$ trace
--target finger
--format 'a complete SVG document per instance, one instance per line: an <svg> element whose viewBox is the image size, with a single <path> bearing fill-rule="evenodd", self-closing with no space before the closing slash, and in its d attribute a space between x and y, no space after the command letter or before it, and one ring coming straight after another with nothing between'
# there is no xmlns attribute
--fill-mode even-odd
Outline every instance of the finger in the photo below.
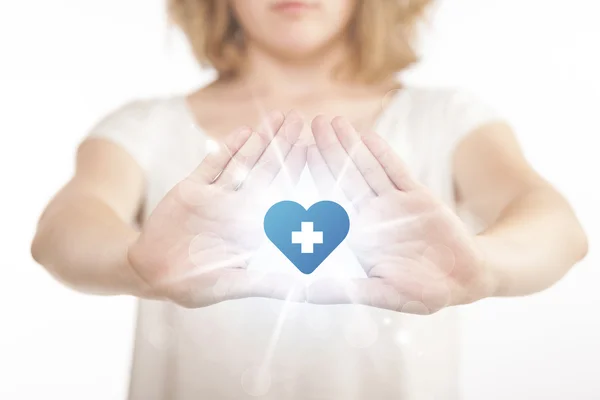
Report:
<svg viewBox="0 0 600 400"><path fill-rule="evenodd" d="M243 187L255 189L268 187L281 171L288 173L282 168L289 153L294 145L298 140L303 129L304 123L300 115L297 112L293 111L286 116L284 121L267 148L249 173L248 177L244 182Z"/></svg>
<svg viewBox="0 0 600 400"><path fill-rule="evenodd" d="M408 168L399 156L398 156L387 142L377 134L372 133L362 136L362 141L383 168L389 178L399 190L408 191L414 190L422 186L411 176Z"/></svg>
<svg viewBox="0 0 600 400"><path fill-rule="evenodd" d="M289 275L265 273L260 271L249 271L243 268L221 268L200 274L196 279L189 280L182 284L185 288L180 287L173 296L178 303L189 308L198 308L229 300L257 297L304 302L306 297L303 283Z"/></svg>
<svg viewBox="0 0 600 400"><path fill-rule="evenodd" d="M419 307L411 307L412 304L420 303L420 299L414 299L410 296L403 293L399 293L394 287L388 284L382 278L365 278L361 279L341 280L343 279L324 279L316 281L307 288L306 297L306 302L317 304L360 304L385 309L410 313L429 313L425 306Z"/></svg>
<svg viewBox="0 0 600 400"><path fill-rule="evenodd" d="M289 195L297 185L307 162L307 147L298 143L292 147L292 148L286 157L282 171L286 172L284 183L284 192Z"/></svg>
<svg viewBox="0 0 600 400"><path fill-rule="evenodd" d="M255 201L254 206L263 211L256 214L264 215L271 206L276 202L280 201L284 198L289 199L293 198L296 186L300 179L303 170L306 164L307 151L305 146L301 144L295 144L288 154L280 171L278 176L272 181L270 186L252 191L252 197Z"/></svg>
<svg viewBox="0 0 600 400"><path fill-rule="evenodd" d="M284 115L280 112L271 112L265 119L258 129L252 133L248 139L238 151L233 156L215 183L224 189L231 190L235 190L246 178L248 174L253 167L274 138L275 134L281 127L284 121Z"/></svg>
<svg viewBox="0 0 600 400"><path fill-rule="evenodd" d="M347 119L341 117L337 117L331 122L338 139L356 166L367 183L376 194L379 195L396 188L381 165L365 145L362 141L360 136Z"/></svg>
<svg viewBox="0 0 600 400"><path fill-rule="evenodd" d="M346 196L352 203L357 204L375 196L375 194L360 173L346 152L338 139L330 122L324 116L319 116L313 120L312 129L316 144L326 164L334 177L336 181L336 186L340 187Z"/></svg>
<svg viewBox="0 0 600 400"><path fill-rule="evenodd" d="M291 275L271 273L267 273L259 271L249 271L242 268L237 270L232 270L221 278L230 289L223 292L219 301L242 298L257 297L304 302L306 297L304 283Z"/></svg>
<svg viewBox="0 0 600 400"><path fill-rule="evenodd" d="M252 134L252 130L246 126L238 129L226 137L224 141L218 147L209 153L195 170L191 173L190 178L198 182L209 184L215 181L233 157L246 142Z"/></svg>
<svg viewBox="0 0 600 400"><path fill-rule="evenodd" d="M318 191L321 196L326 199L332 199L335 197L334 193L336 185L336 182L334 177L329 169L316 145L311 145L307 151L307 163L312 176Z"/></svg>
<svg viewBox="0 0 600 400"><path fill-rule="evenodd" d="M355 215L356 209L344 195L344 194L337 185L333 176L316 145L311 145L307 152L307 163L320 197L324 200L329 200L337 203L343 206L348 213L352 221Z"/></svg>

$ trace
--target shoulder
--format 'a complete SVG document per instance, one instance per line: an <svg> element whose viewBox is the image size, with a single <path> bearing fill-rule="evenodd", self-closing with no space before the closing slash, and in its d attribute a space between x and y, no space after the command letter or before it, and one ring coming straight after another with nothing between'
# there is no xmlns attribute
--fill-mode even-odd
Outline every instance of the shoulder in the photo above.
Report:
<svg viewBox="0 0 600 400"><path fill-rule="evenodd" d="M90 136L121 137L128 137L134 140L148 140L148 138L156 138L170 132L177 131L181 125L187 122L188 118L184 96L173 96L171 97L138 99L125 102L120 105L109 110L94 124L90 132Z"/></svg>
<svg viewBox="0 0 600 400"><path fill-rule="evenodd" d="M183 97L179 96L171 97L137 99L124 102L119 105L108 110L99 120L96 129L110 127L116 125L138 125L159 119L166 118L182 111Z"/></svg>
<svg viewBox="0 0 600 400"><path fill-rule="evenodd" d="M405 96L412 105L419 106L441 108L450 108L467 103L483 103L482 99L470 91L455 87L444 87L408 85L403 88Z"/></svg>
<svg viewBox="0 0 600 400"><path fill-rule="evenodd" d="M460 136L484 124L504 121L503 116L486 100L469 90L451 87L406 86L405 91L405 101L404 106L409 109L412 118L426 119L431 123L438 122L444 130L450 130Z"/></svg>
<svg viewBox="0 0 600 400"><path fill-rule="evenodd" d="M108 112L95 123L84 139L94 138L107 140L116 144L132 156L143 169L148 169L156 150L160 148L167 138L173 136L172 132L177 132L178 124L183 123L182 114L185 110L182 106L182 97L170 97L166 98L158 98L138 99L126 102L114 108Z"/></svg>

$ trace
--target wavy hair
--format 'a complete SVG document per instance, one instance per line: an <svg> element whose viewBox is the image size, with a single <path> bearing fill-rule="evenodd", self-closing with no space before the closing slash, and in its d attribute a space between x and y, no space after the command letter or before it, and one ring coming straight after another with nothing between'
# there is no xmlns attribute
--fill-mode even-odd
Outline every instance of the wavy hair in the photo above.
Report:
<svg viewBox="0 0 600 400"><path fill-rule="evenodd" d="M353 54L351 63L347 63L346 69L338 71L356 81L373 82L385 80L417 61L417 56L413 47L414 34L417 23L432 0L358 0L357 9L349 27L349 37ZM239 70L244 60L244 44L240 37L241 28L234 16L228 1L222 0L168 0L168 12L171 18L186 35L196 58L201 65L215 68L221 78L234 76Z"/></svg>

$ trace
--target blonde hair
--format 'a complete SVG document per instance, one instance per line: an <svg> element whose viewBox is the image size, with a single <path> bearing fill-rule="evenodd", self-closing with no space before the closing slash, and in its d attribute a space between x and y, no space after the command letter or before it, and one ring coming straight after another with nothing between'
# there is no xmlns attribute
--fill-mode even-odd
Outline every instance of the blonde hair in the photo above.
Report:
<svg viewBox="0 0 600 400"><path fill-rule="evenodd" d="M374 82L385 80L417 61L417 56L412 45L416 25L426 7L434 0L358 0L356 13L351 22L349 34L352 45L354 62L347 64L347 69L340 72L357 81ZM240 36L240 27L233 14L228 1L222 0L168 0L168 11L171 18L182 30L188 38L194 54L201 65L215 68L221 78L233 76L238 72L244 60L244 46Z"/></svg>

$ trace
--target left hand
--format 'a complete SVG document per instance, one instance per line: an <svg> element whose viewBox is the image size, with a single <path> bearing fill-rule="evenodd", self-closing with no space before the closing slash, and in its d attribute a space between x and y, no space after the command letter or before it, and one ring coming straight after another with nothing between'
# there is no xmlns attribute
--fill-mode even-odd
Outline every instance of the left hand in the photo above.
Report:
<svg viewBox="0 0 600 400"><path fill-rule="evenodd" d="M348 281L327 279L313 283L308 291L308 301L322 304L357 303L409 313L430 314L448 306L469 303L488 296L491 292L492 280L476 244L476 238L470 234L459 218L424 186L411 177L406 167L390 146L377 134L359 135L348 121L339 117L331 122L322 116L313 121L312 130L317 144L309 149L308 162L312 174L322 193L338 186L351 204L351 228L347 240L369 278Z"/></svg>

